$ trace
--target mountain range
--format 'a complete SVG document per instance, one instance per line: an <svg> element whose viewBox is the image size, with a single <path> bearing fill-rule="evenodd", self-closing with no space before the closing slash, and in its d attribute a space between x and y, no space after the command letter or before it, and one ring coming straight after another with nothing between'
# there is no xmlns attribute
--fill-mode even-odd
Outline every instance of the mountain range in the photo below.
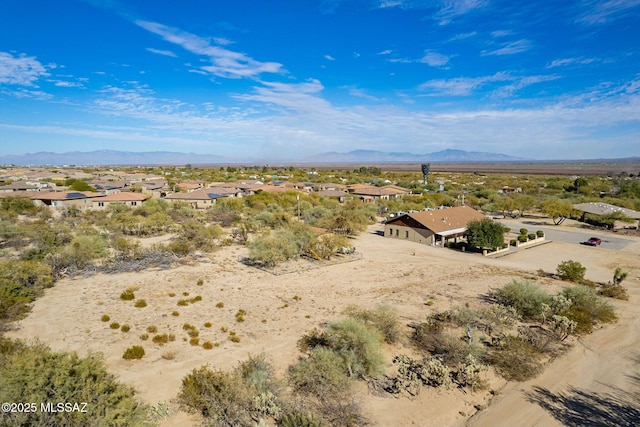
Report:
<svg viewBox="0 0 640 427"><path fill-rule="evenodd" d="M143 152L133 152L110 150L98 150L87 152L76 151L63 153L43 152L0 156L0 164L9 165L74 165L79 166L164 165L201 164L258 163L263 163L264 160L233 158L209 154L184 153L163 151ZM482 152L472 152L459 150L448 149L432 153L418 154L406 152L386 152L371 150L355 150L344 153L334 152L327 152L311 156L300 161L304 163L380 163L403 162L486 162L521 161L526 159L502 154Z"/></svg>

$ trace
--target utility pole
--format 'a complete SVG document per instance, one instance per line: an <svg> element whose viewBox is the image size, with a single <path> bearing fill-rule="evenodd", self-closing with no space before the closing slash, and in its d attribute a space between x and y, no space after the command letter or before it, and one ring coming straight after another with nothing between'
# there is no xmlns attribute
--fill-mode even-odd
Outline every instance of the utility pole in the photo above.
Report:
<svg viewBox="0 0 640 427"><path fill-rule="evenodd" d="M298 220L300 220L300 215L301 217L300 210L300 195L298 195L300 194L296 195L297 200L298 214Z"/></svg>

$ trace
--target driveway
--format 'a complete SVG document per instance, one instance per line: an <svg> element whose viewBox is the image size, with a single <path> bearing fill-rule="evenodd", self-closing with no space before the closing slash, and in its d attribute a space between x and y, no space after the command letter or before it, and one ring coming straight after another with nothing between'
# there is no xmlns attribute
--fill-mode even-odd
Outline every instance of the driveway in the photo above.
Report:
<svg viewBox="0 0 640 427"><path fill-rule="evenodd" d="M511 228L511 230L517 233L520 228L527 228L530 234L538 230L544 231L547 240L576 244L587 241L591 237L599 237L602 241L601 245L593 248L595 250L602 248L613 250L622 250L630 244L634 242L634 240L618 236L611 232L602 230L583 230L569 226L538 225L538 221L525 218L519 220L509 219L497 220L502 224Z"/></svg>

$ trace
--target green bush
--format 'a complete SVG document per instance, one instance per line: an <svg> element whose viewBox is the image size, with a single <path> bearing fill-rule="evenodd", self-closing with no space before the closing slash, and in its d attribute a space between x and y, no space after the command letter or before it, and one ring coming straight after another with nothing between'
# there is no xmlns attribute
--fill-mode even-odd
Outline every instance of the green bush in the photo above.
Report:
<svg viewBox="0 0 640 427"><path fill-rule="evenodd" d="M208 350L213 348L213 343L212 343L209 341L205 341L202 345L203 348Z"/></svg>
<svg viewBox="0 0 640 427"><path fill-rule="evenodd" d="M218 370L214 371L205 366L194 370L184 378L177 399L182 408L190 413L197 413L204 416L208 425L231 426L249 426L253 425L250 408L252 395L249 389L240 376L237 371L229 372Z"/></svg>
<svg viewBox="0 0 640 427"><path fill-rule="evenodd" d="M524 228L519 229L520 235L522 235L526 236L528 233L528 229Z"/></svg>
<svg viewBox="0 0 640 427"><path fill-rule="evenodd" d="M141 359L145 354L144 348L141 346L136 345L126 349L123 355L123 359L129 360L136 359Z"/></svg>
<svg viewBox="0 0 640 427"><path fill-rule="evenodd" d="M16 320L22 318L30 309L30 303L34 301L42 292L46 288L52 286L54 281L52 270L49 266L40 261L32 260L4 260L0 262L0 323L7 321Z"/></svg>
<svg viewBox="0 0 640 427"><path fill-rule="evenodd" d="M127 289L121 293L120 298L122 300L128 301L136 299L135 298L134 290L131 288L129 288Z"/></svg>
<svg viewBox="0 0 640 427"><path fill-rule="evenodd" d="M544 235L544 231L540 230L537 230L536 232L536 236L539 237L544 237L545 233Z"/></svg>
<svg viewBox="0 0 640 427"><path fill-rule="evenodd" d="M318 417L313 414L306 412L294 412L283 415L279 421L278 426L281 427L325 427L327 426L322 419Z"/></svg>
<svg viewBox="0 0 640 427"><path fill-rule="evenodd" d="M590 333L596 323L609 323L614 322L617 318L614 308L603 298L597 295L596 291L583 285L576 285L564 288L561 294L570 301L570 306L558 314L578 323L574 331L578 334Z"/></svg>
<svg viewBox="0 0 640 427"><path fill-rule="evenodd" d="M18 342L6 340L0 337L0 402L87 402L87 412L64 412L38 411L27 413L16 413L0 415L0 424L8 426L137 426L145 424L148 408L136 400L133 388L117 382L114 376L107 371L102 356L95 354L82 358L75 353L61 352L53 352L43 344L29 345Z"/></svg>
<svg viewBox="0 0 640 427"><path fill-rule="evenodd" d="M586 272L586 268L580 263L572 260L567 260L569 261L564 261L557 265L557 270L556 270L559 277L563 280L571 281L576 282L583 280Z"/></svg>
<svg viewBox="0 0 640 427"><path fill-rule="evenodd" d="M360 376L373 377L381 375L384 369L385 362L384 357L380 349L383 338L382 334L376 330L368 327L358 320L351 318L345 319L332 323L325 329L329 338L329 348L342 358L346 372L351 376Z"/></svg>
<svg viewBox="0 0 640 427"><path fill-rule="evenodd" d="M345 370L342 358L331 350L323 347L319 347L314 349L306 359L301 359L289 368L289 383L292 387L295 393L315 397L321 400L330 399L335 396L342 396L351 388L352 383Z"/></svg>
<svg viewBox="0 0 640 427"><path fill-rule="evenodd" d="M120 324L117 322L113 322L110 324L110 328L113 329L118 329L120 328Z"/></svg>
<svg viewBox="0 0 640 427"><path fill-rule="evenodd" d="M400 338L401 333L396 309L388 305L382 304L378 304L372 309L361 309L356 306L348 306L343 313L361 321L366 325L372 327L382 333L386 342L391 344L397 342Z"/></svg>
<svg viewBox="0 0 640 427"><path fill-rule="evenodd" d="M134 305L137 308L143 308L147 306L147 303L145 299L140 299L136 301Z"/></svg>
<svg viewBox="0 0 640 427"><path fill-rule="evenodd" d="M102 316L101 319L102 322L108 322L110 320L110 316L105 314L105 315Z"/></svg>
<svg viewBox="0 0 640 427"><path fill-rule="evenodd" d="M518 234L517 239L520 243L524 243L528 241L528 237L525 235L519 235Z"/></svg>
<svg viewBox="0 0 640 427"><path fill-rule="evenodd" d="M545 305L548 306L551 296L537 284L527 281L521 281L513 280L512 282L493 292L493 296L497 303L506 306L512 307L523 317L527 319L537 319L542 317L545 313Z"/></svg>
<svg viewBox="0 0 640 427"><path fill-rule="evenodd" d="M122 332L129 332L131 328L129 325L125 324L123 325L122 325L120 329L121 329Z"/></svg>
<svg viewBox="0 0 640 427"><path fill-rule="evenodd" d="M536 238L536 234L532 233L531 233L527 235L529 241L530 240L535 240Z"/></svg>

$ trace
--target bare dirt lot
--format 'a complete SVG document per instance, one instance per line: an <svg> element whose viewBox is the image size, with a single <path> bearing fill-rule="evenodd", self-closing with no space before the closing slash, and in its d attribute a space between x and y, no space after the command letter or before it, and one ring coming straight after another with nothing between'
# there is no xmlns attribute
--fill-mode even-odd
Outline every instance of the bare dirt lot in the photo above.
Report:
<svg viewBox="0 0 640 427"><path fill-rule="evenodd" d="M353 241L363 256L361 260L277 276L236 262L246 249L237 246L225 247L197 264L159 267L141 272L61 280L36 302L30 315L6 335L29 339L39 339L57 350L103 352L108 367L122 381L135 387L140 398L151 404L174 399L184 375L205 363L215 368L231 368L250 354L266 352L281 374L299 355L295 342L308 331L338 317L348 304L370 307L381 301L396 307L404 324L421 321L429 314L465 303L476 304L489 289L504 285L515 278L531 278L552 291L564 285L550 278L540 279L535 273L539 268L552 273L560 261L574 259L587 267L587 279L607 282L616 266L623 266L630 274L624 285L630 290L629 302L615 302L621 320L616 324L607 326L575 342L573 349L553 362L539 378L525 383L510 384L488 372L489 390L478 392L427 388L415 399L372 396L363 385L361 392L364 411L374 425L383 426L533 426L570 424L581 398L607 398L633 415L640 390L640 238L629 237L630 243L622 250L586 247L576 244L556 242L495 259L386 238L375 233L382 228L377 224ZM162 346L140 338L149 326L156 326L159 333L174 333L176 340ZM185 322L198 327L200 342L220 343L211 350L189 345L189 337L182 327ZM171 406L172 415L165 425L195 425L198 420ZM124 350L133 345L143 345L147 354L139 361L122 360ZM136 299L146 299L147 307L136 308L133 301L122 301L118 296L128 287L134 287ZM604 402L590 406L610 417L617 416ZM385 350L389 355L412 351L401 345ZM110 322L131 325L129 332L109 328ZM201 300L178 306L178 300L202 296ZM237 310L246 310L245 322L236 322ZM231 330L241 339L236 344L228 339ZM597 425L630 425L619 421ZM100 321L103 314L111 316L109 322Z"/></svg>

